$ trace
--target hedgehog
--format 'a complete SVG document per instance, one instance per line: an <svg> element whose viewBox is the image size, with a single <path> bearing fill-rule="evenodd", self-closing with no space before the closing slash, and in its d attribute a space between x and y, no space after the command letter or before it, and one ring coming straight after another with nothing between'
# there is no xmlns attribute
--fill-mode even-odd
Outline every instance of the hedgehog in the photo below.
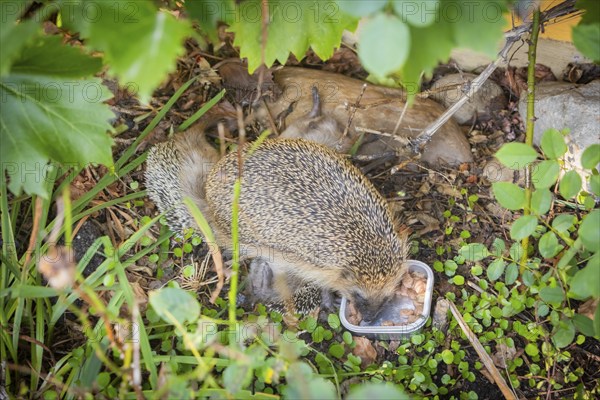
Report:
<svg viewBox="0 0 600 400"><path fill-rule="evenodd" d="M408 247L406 238L398 233L389 206L381 195L360 171L341 155L325 145L301 138L287 138L307 133L296 128L295 134L282 134L283 138L268 140L252 150L250 143L242 149L242 182L239 203L239 234L241 250L250 249L256 257L250 267L251 282L265 303L289 305L298 312L305 312L317 305L320 292L336 292L351 300L367 322L374 320L384 304L393 298L405 272ZM206 217L214 232L219 246L232 248L231 234L233 187L238 174L239 155L235 152L218 159L218 154L206 141L199 128L176 136L172 141L156 146L148 153L146 184L151 198L166 215L170 227L175 230L194 226L193 220L181 202L183 197L190 196ZM305 125L318 134L320 125L325 124L329 130L334 122L320 116L313 116L314 125Z"/></svg>

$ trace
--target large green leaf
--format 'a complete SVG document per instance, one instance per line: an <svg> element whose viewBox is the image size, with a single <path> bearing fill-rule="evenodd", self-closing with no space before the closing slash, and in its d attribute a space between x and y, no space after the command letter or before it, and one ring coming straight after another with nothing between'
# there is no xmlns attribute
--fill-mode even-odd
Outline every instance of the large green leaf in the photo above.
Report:
<svg viewBox="0 0 600 400"><path fill-rule="evenodd" d="M362 27L360 33L358 54L365 69L376 77L382 78L393 72L398 71L404 64L408 57L409 51L411 33L407 25L395 15L381 13L365 21Z"/></svg>
<svg viewBox="0 0 600 400"><path fill-rule="evenodd" d="M269 1L269 22L267 26L267 41L264 50L264 63L270 67L276 60L283 64L287 61L290 52L295 55L298 59L302 59L310 46L321 59L326 60L332 56L335 48L340 46L342 34L345 29L355 30L357 19L341 11L337 2L324 0L293 2L281 1ZM247 0L239 4L227 18L230 25L229 30L235 33L235 45L240 47L240 56L248 59L248 69L251 74L261 65L262 43L262 23L261 0Z"/></svg>
<svg viewBox="0 0 600 400"><path fill-rule="evenodd" d="M118 78L122 84L135 83L141 101L146 102L154 90L176 66L176 58L184 53L183 40L192 34L191 24L185 20L178 20L166 11L158 11L151 1L114 0L105 2L67 2L64 7L65 25L79 31L86 40L86 45L102 52L110 74ZM82 17L93 11L95 17Z"/></svg>
<svg viewBox="0 0 600 400"><path fill-rule="evenodd" d="M394 0L392 3L394 9L397 14L402 17L402 20L408 22L410 25L420 27L432 25L438 18L440 6L440 0Z"/></svg>
<svg viewBox="0 0 600 400"><path fill-rule="evenodd" d="M39 24L35 21L27 21L17 24L16 21L19 15L17 11L21 8L15 3L13 3L15 11L11 12L8 8L7 4L3 4L2 10L3 14L2 22L0 25L0 76L6 75L9 71L12 63L19 55L24 46L33 40L34 36L40 29Z"/></svg>
<svg viewBox="0 0 600 400"><path fill-rule="evenodd" d="M584 150L581 159L581 163L583 167L587 169L591 169L596 168L599 163L600 165L600 144L592 144Z"/></svg>
<svg viewBox="0 0 600 400"><path fill-rule="evenodd" d="M403 84L409 93L416 93L420 91L420 78L423 72L427 76L431 75L435 67L441 62L447 62L455 43L453 39L453 26L444 18L440 18L440 20L433 24L425 27L420 27L410 26L410 39L408 60L401 69Z"/></svg>
<svg viewBox="0 0 600 400"><path fill-rule="evenodd" d="M52 160L64 165L85 165L91 162L112 165L111 138L106 132L112 128L108 122L114 115L103 102L113 96L99 79L76 79L97 72L101 62L84 54L77 49L61 45L59 37L40 37L21 52L20 57L12 66L10 74L0 79L0 94L3 100L0 124L2 171L9 175L9 189L14 193L20 193L24 188L27 193L48 197L44 182L48 162ZM50 62L44 56L52 55Z"/></svg>
<svg viewBox="0 0 600 400"><path fill-rule="evenodd" d="M573 27L572 33L573 41L578 50L580 50L585 56L594 61L600 61L600 23L594 23L592 24L583 24Z"/></svg>
<svg viewBox="0 0 600 400"><path fill-rule="evenodd" d="M457 47L464 48L469 48L495 58L497 54L500 42L503 40L503 32L506 24L503 14L506 11L505 6L505 2L497 0L480 1L462 0L444 0L442 3L442 15L451 23L454 28L454 36L457 43Z"/></svg>

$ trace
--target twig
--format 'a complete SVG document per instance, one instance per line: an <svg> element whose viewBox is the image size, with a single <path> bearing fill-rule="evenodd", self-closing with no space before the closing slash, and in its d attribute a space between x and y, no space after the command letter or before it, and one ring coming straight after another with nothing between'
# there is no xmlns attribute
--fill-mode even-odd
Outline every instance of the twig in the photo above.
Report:
<svg viewBox="0 0 600 400"><path fill-rule="evenodd" d="M409 144L410 143L408 139L403 137L401 137L388 133L362 127L355 127L356 131L363 133L368 133L377 135L391 138L403 145L405 146Z"/></svg>
<svg viewBox="0 0 600 400"><path fill-rule="evenodd" d="M477 338L473 333L452 301L449 301L450 310L473 347L488 371L492 376L496 384L499 388L506 399L511 400L517 400L517 397L508 385L494 364L491 358L487 353Z"/></svg>
<svg viewBox="0 0 600 400"><path fill-rule="evenodd" d="M360 93L357 98L356 102L354 104L350 105L352 109L351 109L347 123L343 133L342 137L347 137L348 132L361 101L367 87L367 86L366 82L362 87Z"/></svg>
<svg viewBox="0 0 600 400"><path fill-rule="evenodd" d="M439 129L443 125L481 88L483 84L500 65L506 62L509 51L516 42L519 41L522 35L531 30L534 22L527 22L505 33L506 42L495 61L488 65L480 75L471 82L467 82L464 86L464 94L456 103L445 112L435 121L427 127L412 141L411 146L414 152L419 153L423 146L430 141L433 136ZM541 24L560 17L571 14L576 11L575 7L575 0L566 0L540 14L540 20Z"/></svg>

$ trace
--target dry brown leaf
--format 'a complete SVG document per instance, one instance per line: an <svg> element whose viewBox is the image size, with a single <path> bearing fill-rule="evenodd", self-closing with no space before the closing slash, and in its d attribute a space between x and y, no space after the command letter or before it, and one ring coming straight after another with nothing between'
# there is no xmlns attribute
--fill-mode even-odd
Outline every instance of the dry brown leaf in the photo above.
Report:
<svg viewBox="0 0 600 400"><path fill-rule="evenodd" d="M352 352L355 356L359 356L361 359L361 368L365 368L376 360L377 356L377 353L370 340L364 337L353 336L353 340L355 341L356 345Z"/></svg>

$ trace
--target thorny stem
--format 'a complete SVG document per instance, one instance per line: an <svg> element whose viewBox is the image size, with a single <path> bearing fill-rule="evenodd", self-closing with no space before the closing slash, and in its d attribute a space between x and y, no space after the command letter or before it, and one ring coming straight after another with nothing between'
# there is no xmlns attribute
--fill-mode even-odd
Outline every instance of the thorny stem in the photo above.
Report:
<svg viewBox="0 0 600 400"><path fill-rule="evenodd" d="M540 27L540 11L537 7L533 12L532 28L528 52L528 70L527 109L526 132L526 144L532 146L533 142L535 119L535 78L536 56L536 51ZM532 187L531 177L532 167L531 163L525 167L525 196L526 202L525 204L524 215L529 215L531 211ZM520 262L520 273L523 274L528 256L529 237L525 237L521 243L523 251Z"/></svg>

